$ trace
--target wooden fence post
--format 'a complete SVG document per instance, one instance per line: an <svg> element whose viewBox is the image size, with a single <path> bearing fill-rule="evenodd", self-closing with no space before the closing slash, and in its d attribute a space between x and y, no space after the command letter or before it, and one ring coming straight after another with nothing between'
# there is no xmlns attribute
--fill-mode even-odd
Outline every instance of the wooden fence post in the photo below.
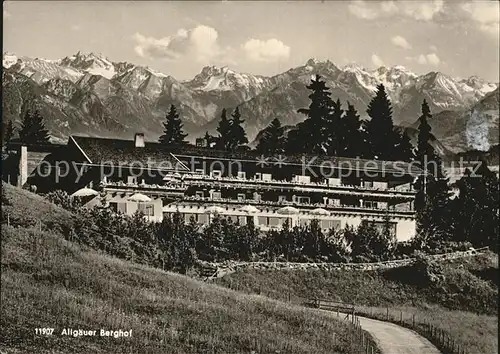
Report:
<svg viewBox="0 0 500 354"><path fill-rule="evenodd" d="M403 318L402 311L400 311L400 321L401 325L403 322Z"/></svg>
<svg viewBox="0 0 500 354"><path fill-rule="evenodd" d="M7 216L7 225L10 226L10 213L8 213Z"/></svg>
<svg viewBox="0 0 500 354"><path fill-rule="evenodd" d="M412 326L415 327L415 314L412 314Z"/></svg>
<svg viewBox="0 0 500 354"><path fill-rule="evenodd" d="M387 306L386 317L387 322L389 319L389 310Z"/></svg>

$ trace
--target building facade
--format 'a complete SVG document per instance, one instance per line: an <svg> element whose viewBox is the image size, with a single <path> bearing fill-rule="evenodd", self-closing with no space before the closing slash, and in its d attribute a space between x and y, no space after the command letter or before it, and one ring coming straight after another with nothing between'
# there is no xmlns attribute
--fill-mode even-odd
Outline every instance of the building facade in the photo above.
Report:
<svg viewBox="0 0 500 354"><path fill-rule="evenodd" d="M324 230L349 226L357 227L364 219L382 227L389 219L399 242L411 239L415 234L415 220L413 180L424 172L410 163L313 156L260 156L252 152L227 152L196 146L171 147L145 141L141 134L136 134L135 140L122 140L71 136L66 147L46 157L27 179L28 183L36 186L41 192L60 188L71 193L83 187L89 187L101 193L87 205L94 205L104 198L107 205L116 211L131 215L139 209L144 212L148 220L161 221L164 216L179 212L189 221L193 219L198 223L207 224L215 214L243 224L251 221L262 230L280 229L286 220L292 225L304 225L316 218ZM138 194L144 198L140 201L130 199Z"/></svg>

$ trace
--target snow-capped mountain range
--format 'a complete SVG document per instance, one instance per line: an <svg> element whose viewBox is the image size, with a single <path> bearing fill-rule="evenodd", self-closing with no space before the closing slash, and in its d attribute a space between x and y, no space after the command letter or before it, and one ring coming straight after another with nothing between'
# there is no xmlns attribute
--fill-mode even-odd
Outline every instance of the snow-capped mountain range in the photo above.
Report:
<svg viewBox="0 0 500 354"><path fill-rule="evenodd" d="M498 88L498 83L490 83L476 77L462 79L454 78L439 72L431 72L424 75L418 75L401 66L383 67L373 70L368 70L356 64L350 64L341 68L329 61L308 60L305 64L271 77L239 73L225 67L206 66L191 80L181 81L147 67L125 62L115 62L100 54L79 52L71 56L56 60L24 57L4 52L2 84L4 88L3 121L11 119L18 125L26 110L36 107L42 110L54 138L63 140L73 133L129 137L137 131L144 131L149 139L156 139L162 132L161 123L170 104L176 104L192 141L207 131L214 132L222 108L233 109L239 105L250 141L274 118L279 118L283 125L294 125L305 118L296 111L308 105L308 90L306 86L313 75L320 74L331 89L332 98L354 104L361 116L365 115L366 107L380 83L384 84L393 104L395 124L411 126L418 117L422 100L427 99L434 114L444 111L464 112L476 105L489 93ZM475 143L470 139L458 150ZM452 138L449 144L455 144Z"/></svg>

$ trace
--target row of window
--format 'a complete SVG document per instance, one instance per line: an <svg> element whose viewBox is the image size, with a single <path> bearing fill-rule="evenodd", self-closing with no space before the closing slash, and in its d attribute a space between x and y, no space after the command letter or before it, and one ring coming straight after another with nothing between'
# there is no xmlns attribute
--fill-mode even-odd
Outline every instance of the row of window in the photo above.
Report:
<svg viewBox="0 0 500 354"><path fill-rule="evenodd" d="M258 216L257 221L259 226L264 226L272 228L276 227L277 228L282 226L286 222L287 218L285 217L278 217ZM190 213L183 213L184 219L187 224L193 220L198 223L206 224L210 222L210 217L208 214ZM321 228L326 229L338 229L342 226L340 220L334 220L319 220ZM241 225L245 225L249 223L253 216L246 216L228 215L223 217L231 220L235 223L239 223ZM300 225L304 226L309 224L312 220L304 219L300 219ZM172 213L166 213L166 216L172 216Z"/></svg>
<svg viewBox="0 0 500 354"><path fill-rule="evenodd" d="M388 203L386 202L375 201L365 200L362 205L367 208L373 208L384 209L388 207ZM291 201L303 204L310 204L311 200L309 196L294 196ZM340 206L340 199L325 198L325 204L333 206ZM211 199L222 199L222 195L220 191L210 191ZM242 201L246 200L246 194L240 192L237 196L237 200ZM286 202L288 197L284 195L278 195L278 202ZM261 195L257 193L253 193L253 200L260 201L261 199ZM204 191L196 191L196 196L202 198L204 197Z"/></svg>
<svg viewBox="0 0 500 354"><path fill-rule="evenodd" d="M387 188L388 184L387 182L377 181L364 181L360 184L364 187L371 188L380 188L382 189ZM260 173L258 172L254 174L253 179L263 181L272 181L272 174L266 173ZM311 177L303 175L295 175L292 180L293 182L304 183L311 183ZM328 178L326 182L332 186L341 185L341 178ZM213 170L210 174L211 177L216 178L222 178L222 171L218 170ZM246 172L240 171L237 174L237 178L242 179L246 179ZM194 171L201 175L205 175L205 171L202 169L198 169Z"/></svg>

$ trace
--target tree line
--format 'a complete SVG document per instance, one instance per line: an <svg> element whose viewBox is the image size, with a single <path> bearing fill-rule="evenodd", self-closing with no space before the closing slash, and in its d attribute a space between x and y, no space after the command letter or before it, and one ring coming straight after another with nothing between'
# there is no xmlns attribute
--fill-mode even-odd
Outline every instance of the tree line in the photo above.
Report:
<svg viewBox="0 0 500 354"><path fill-rule="evenodd" d="M255 150L263 154L271 154L280 153L293 154L302 153L349 157L357 157L370 159L411 161L414 157L413 147L408 136L404 131L394 126L392 118L392 106L383 85L379 84L375 95L368 106L367 113L370 119L362 121L354 106L347 101L347 109L343 108L340 100L334 101L325 82L317 74L307 87L311 92L309 96L310 102L309 107L297 110L306 116L305 120L300 123L287 134L280 121L276 117L262 132ZM244 121L237 106L228 119L227 110L223 109L216 129L217 135L213 136L206 132L204 138L208 145L226 151L248 150L248 139L242 125ZM187 144L185 139L187 134L183 133L182 124L175 106L172 104L164 122L164 132L158 141L170 145L180 145Z"/></svg>

